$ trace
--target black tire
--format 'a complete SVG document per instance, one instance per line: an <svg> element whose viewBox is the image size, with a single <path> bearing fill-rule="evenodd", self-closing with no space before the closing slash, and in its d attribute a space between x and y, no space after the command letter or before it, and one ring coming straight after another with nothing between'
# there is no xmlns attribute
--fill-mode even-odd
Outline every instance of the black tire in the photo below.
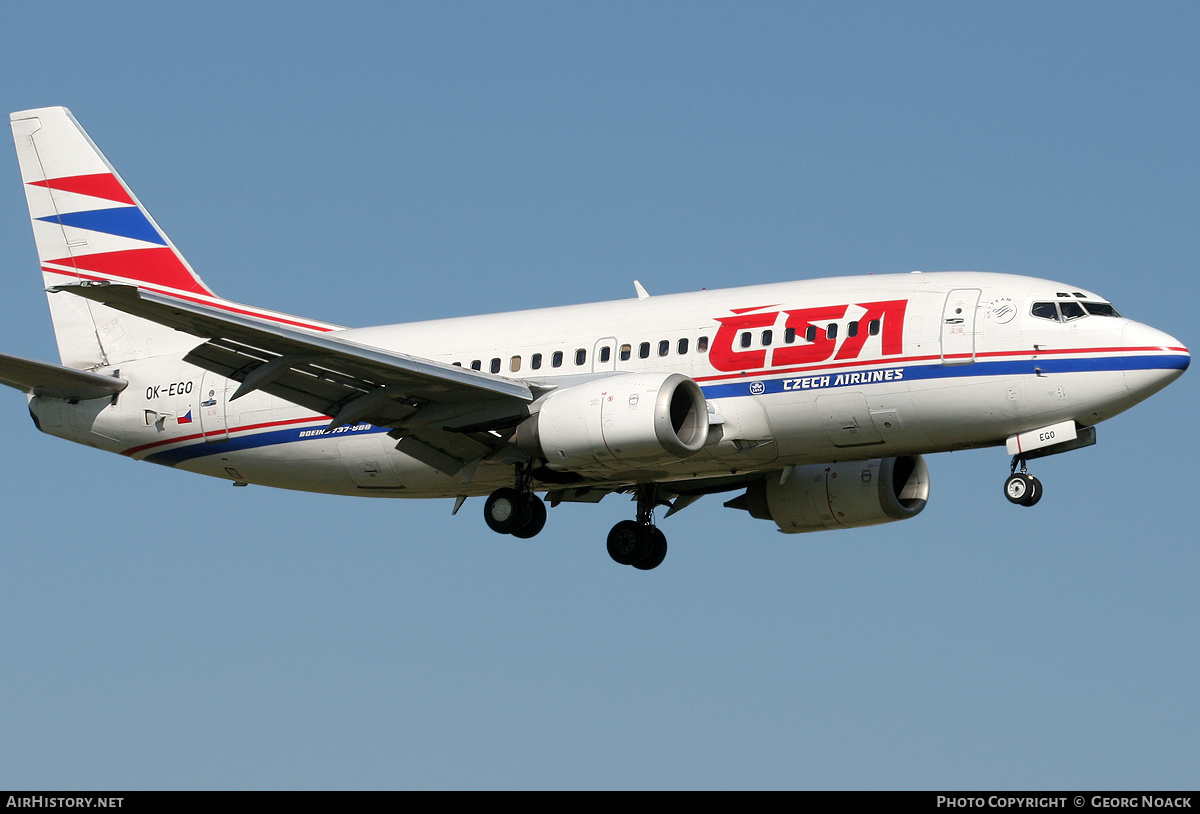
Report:
<svg viewBox="0 0 1200 814"><path fill-rule="evenodd" d="M1043 487L1039 480L1035 477L1031 475L1028 476L1029 482L1029 492L1021 504L1027 507L1032 507L1040 500L1043 494Z"/></svg>
<svg viewBox="0 0 1200 814"><path fill-rule="evenodd" d="M650 546L649 536L643 531L644 527L640 524L631 520L625 520L617 523L610 531L607 540L607 550L613 560L622 565L630 565L645 558L649 551Z"/></svg>
<svg viewBox="0 0 1200 814"><path fill-rule="evenodd" d="M528 539L537 535L544 527L547 520L547 512L544 502L534 494L523 495L526 506L522 514L523 522L511 531L512 536L523 539Z"/></svg>
<svg viewBox="0 0 1200 814"><path fill-rule="evenodd" d="M651 570L659 566L663 561L667 553L667 541L665 535L655 527L646 527L648 531L650 550L647 555L633 564L635 568L642 570Z"/></svg>
<svg viewBox="0 0 1200 814"><path fill-rule="evenodd" d="M520 526L527 511L525 497L515 489L506 487L495 490L488 498L485 504L484 511L485 521L490 529L498 533L505 534L511 533L514 529Z"/></svg>

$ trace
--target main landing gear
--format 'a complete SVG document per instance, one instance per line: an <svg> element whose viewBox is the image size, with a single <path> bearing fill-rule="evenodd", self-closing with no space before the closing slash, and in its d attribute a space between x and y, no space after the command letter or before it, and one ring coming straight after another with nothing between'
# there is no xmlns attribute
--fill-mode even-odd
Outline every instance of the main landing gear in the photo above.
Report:
<svg viewBox="0 0 1200 814"><path fill-rule="evenodd" d="M656 484L647 484L636 487L637 519L621 521L612 528L607 537L607 549L613 560L622 565L630 565L641 570L651 570L662 563L667 553L667 541L665 535L654 525L653 512L658 505L670 505L658 499ZM529 467L517 467L514 487L503 487L492 492L485 502L484 511L485 523L495 532L525 539L535 537L543 528L547 519L547 512L544 502L532 492L533 478Z"/></svg>
<svg viewBox="0 0 1200 814"><path fill-rule="evenodd" d="M1043 489L1041 482L1035 477L1027 472L1025 458L1021 455L1015 455L1012 461L1010 475L1006 481L1004 487L1005 497L1012 503L1030 507L1036 504L1042 497ZM1021 472L1016 472L1019 464Z"/></svg>
<svg viewBox="0 0 1200 814"><path fill-rule="evenodd" d="M639 485L636 493L638 505L637 519L618 522L609 533L607 539L608 551L613 560L622 565L630 565L641 570L651 570L662 563L667 553L667 543L665 535L653 524L653 510L658 504L655 484Z"/></svg>
<svg viewBox="0 0 1200 814"><path fill-rule="evenodd" d="M547 512L544 502L532 492L532 477L527 470L518 467L515 488L505 487L495 490L488 498L484 507L485 522L493 531L503 534L509 534L522 539L532 538L542 530L547 520Z"/></svg>

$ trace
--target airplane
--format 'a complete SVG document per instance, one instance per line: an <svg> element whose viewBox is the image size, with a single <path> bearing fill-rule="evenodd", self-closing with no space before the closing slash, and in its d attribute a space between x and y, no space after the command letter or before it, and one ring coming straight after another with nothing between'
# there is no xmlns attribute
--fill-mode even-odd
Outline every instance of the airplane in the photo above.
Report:
<svg viewBox="0 0 1200 814"><path fill-rule="evenodd" d="M472 496L485 496L484 520L495 532L531 538L547 523L546 503L595 502L612 493L631 494L637 510L607 534L607 552L617 563L648 571L663 563L668 545L654 514L674 515L706 495L738 492L724 504L793 533L866 526L913 518L931 496L926 454L1004 445L1011 460L1003 491L1010 503L1033 507L1044 493L1027 462L1096 443L1095 425L1128 409L1180 377L1191 357L1179 339L1122 316L1109 301L1076 285L999 273L949 272L866 275L651 296L635 281L635 299L366 328L349 328L223 300L199 277L65 107L11 113L10 118L61 365L0 355L0 381L27 393L29 411L39 431L121 455L232 481L330 494L454 500L453 514Z"/></svg>

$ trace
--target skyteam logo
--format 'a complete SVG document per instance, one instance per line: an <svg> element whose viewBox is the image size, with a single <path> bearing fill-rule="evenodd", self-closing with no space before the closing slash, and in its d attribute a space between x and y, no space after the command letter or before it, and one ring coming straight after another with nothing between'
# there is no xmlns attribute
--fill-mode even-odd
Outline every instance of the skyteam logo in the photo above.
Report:
<svg viewBox="0 0 1200 814"><path fill-rule="evenodd" d="M1005 297L995 299L987 306L987 315L990 320L998 324L1005 324L1013 320L1017 314L1017 310L1012 298Z"/></svg>

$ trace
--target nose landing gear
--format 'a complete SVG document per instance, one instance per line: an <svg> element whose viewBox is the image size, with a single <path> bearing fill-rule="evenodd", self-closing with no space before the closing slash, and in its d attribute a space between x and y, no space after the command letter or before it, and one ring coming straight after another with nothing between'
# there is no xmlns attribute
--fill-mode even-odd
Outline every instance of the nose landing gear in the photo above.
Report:
<svg viewBox="0 0 1200 814"><path fill-rule="evenodd" d="M1012 503L1029 507L1034 505L1042 498L1043 490L1041 482L1035 477L1028 473L1024 456L1016 455L1012 460L1010 476L1006 479L1004 487L1005 497ZM1021 472L1016 472L1019 465Z"/></svg>

